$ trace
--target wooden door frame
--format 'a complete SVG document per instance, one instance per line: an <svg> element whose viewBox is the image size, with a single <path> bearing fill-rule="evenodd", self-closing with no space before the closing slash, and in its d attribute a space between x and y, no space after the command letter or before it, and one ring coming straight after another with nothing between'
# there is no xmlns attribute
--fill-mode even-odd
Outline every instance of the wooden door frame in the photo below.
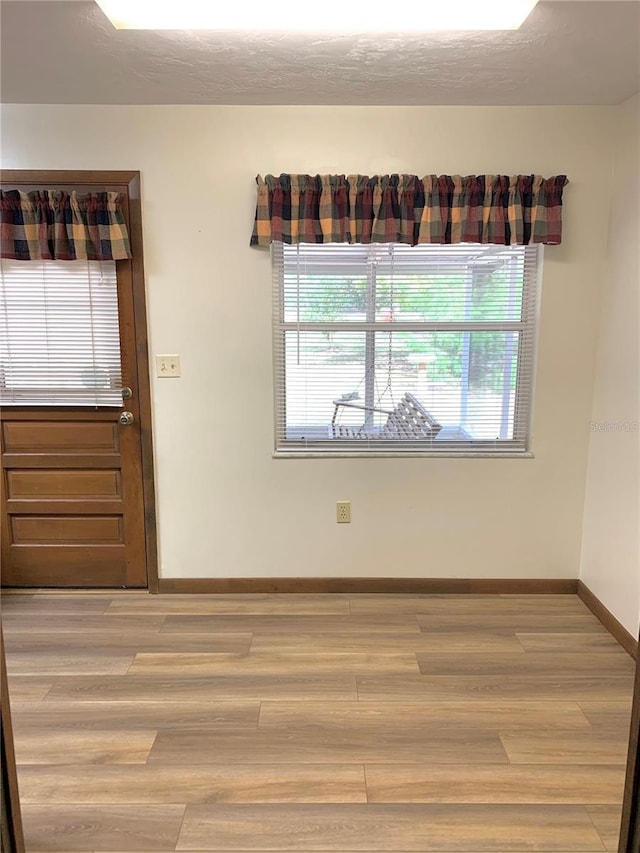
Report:
<svg viewBox="0 0 640 853"><path fill-rule="evenodd" d="M144 506L144 522L147 586L150 593L158 594L158 567L155 489L152 436L152 417L144 267L140 175L140 171L74 170L20 170L2 169L0 173L0 185L19 186L45 186L51 188L81 186L101 191L106 187L126 193L128 200L128 227L132 255L131 274L133 294L137 373L137 394L140 412L140 434Z"/></svg>

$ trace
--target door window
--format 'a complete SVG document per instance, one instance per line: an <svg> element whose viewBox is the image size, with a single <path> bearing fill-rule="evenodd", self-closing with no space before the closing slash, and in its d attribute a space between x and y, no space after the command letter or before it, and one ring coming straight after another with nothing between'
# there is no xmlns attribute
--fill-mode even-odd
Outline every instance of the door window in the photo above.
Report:
<svg viewBox="0 0 640 853"><path fill-rule="evenodd" d="M15 261L2 259L0 266L0 404L4 406L122 406L122 381L116 267L115 262Z"/></svg>

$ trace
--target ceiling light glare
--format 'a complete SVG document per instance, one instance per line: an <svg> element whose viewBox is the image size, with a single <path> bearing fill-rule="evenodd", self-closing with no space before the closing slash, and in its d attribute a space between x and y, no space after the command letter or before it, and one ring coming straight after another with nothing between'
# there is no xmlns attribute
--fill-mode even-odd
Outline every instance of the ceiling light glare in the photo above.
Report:
<svg viewBox="0 0 640 853"><path fill-rule="evenodd" d="M228 3L212 0L96 0L99 6L117 29L310 32L409 32L511 30L518 29L535 7L537 0L407 0L392 15L385 4L359 0L326 0L318 6L296 0L273 0L269 3L252 0L232 0Z"/></svg>

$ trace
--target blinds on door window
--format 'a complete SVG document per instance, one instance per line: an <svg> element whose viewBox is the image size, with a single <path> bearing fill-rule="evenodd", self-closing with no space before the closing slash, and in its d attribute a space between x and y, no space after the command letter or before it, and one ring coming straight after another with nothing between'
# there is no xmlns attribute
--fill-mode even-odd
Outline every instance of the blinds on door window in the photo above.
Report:
<svg viewBox="0 0 640 853"><path fill-rule="evenodd" d="M1 405L80 406L122 406L122 385L116 268L115 262L14 261L2 259L0 267L0 400Z"/></svg>
<svg viewBox="0 0 640 853"><path fill-rule="evenodd" d="M537 282L541 256L537 247L462 244L407 246L395 244L349 245L274 244L273 248L276 450L402 452L410 451L479 453L528 451L534 361Z"/></svg>

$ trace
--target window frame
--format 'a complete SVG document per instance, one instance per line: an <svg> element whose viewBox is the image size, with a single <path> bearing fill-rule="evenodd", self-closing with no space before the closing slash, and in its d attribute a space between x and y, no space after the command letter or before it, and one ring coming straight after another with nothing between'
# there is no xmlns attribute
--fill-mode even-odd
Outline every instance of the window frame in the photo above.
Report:
<svg viewBox="0 0 640 853"><path fill-rule="evenodd" d="M271 247L273 298L272 340L273 348L274 458L421 457L532 458L532 428L543 259L543 247L539 245L524 247L533 257L533 275L523 275L522 316L519 321L442 321L418 323L393 323L393 332L475 331L512 331L521 334L514 392L514 430L519 425L520 431L514 438L505 440L446 441L419 441L371 439L294 439L280 438L286 434L286 368L285 339L287 332L312 331L390 332L389 323L319 323L285 321L284 283L285 279L285 244L275 241ZM526 411L521 418L518 413L524 406ZM521 354L529 352L529 361Z"/></svg>

